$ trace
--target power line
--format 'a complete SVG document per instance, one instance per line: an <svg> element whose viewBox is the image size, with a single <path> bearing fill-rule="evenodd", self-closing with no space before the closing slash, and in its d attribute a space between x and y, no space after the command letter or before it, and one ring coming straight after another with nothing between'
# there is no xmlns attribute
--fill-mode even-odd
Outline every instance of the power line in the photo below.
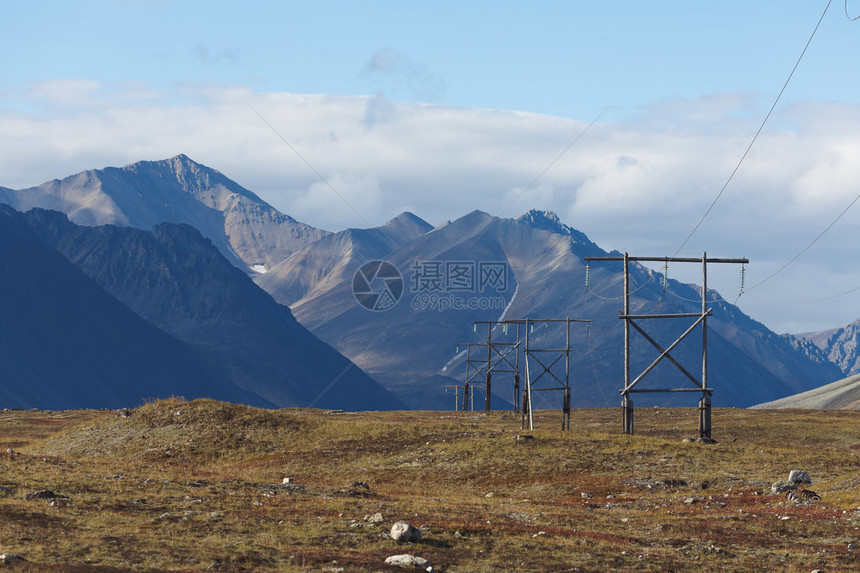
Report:
<svg viewBox="0 0 860 573"><path fill-rule="evenodd" d="M337 191L325 177L310 164L298 151L295 147L288 142L260 113L255 110L253 110L258 116L295 154L299 158L316 174L318 178L330 188L369 228L373 226L346 200L346 198Z"/></svg>
<svg viewBox="0 0 860 573"><path fill-rule="evenodd" d="M678 248L673 256L678 254L697 231L705 219L722 196L752 148L781 98L799 65L818 29L833 0L829 0L826 7L796 62L793 68L767 114L740 159L724 184L704 214Z"/></svg>
<svg viewBox="0 0 860 573"><path fill-rule="evenodd" d="M845 0L845 14L846 18L850 21L855 21L859 19L860 19L860 15L852 18L849 14L848 9L848 0Z"/></svg>
<svg viewBox="0 0 860 573"><path fill-rule="evenodd" d="M602 111L575 137L529 184L526 188L522 191L500 212L499 217L503 215L527 192L535 185L556 162L560 160L563 155L575 144L581 139L609 108L607 107Z"/></svg>
<svg viewBox="0 0 860 573"><path fill-rule="evenodd" d="M752 290L769 280L781 272L794 262L808 250L830 230L851 208L860 198L860 194L858 194L844 210L809 244L790 260L784 264L770 275L747 289L748 290Z"/></svg>
<svg viewBox="0 0 860 573"><path fill-rule="evenodd" d="M757 297L754 294L751 298L757 299L768 303L780 305L798 305L813 304L830 301L831 300L842 297L860 290L860 286L857 286L846 291L840 292L840 293L817 299L811 300L775 301L776 300Z"/></svg>

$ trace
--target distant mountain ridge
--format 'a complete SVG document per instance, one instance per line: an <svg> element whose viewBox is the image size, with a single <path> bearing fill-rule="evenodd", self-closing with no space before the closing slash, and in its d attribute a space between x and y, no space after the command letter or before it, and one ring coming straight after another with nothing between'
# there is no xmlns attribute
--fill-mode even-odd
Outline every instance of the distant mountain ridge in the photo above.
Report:
<svg viewBox="0 0 860 573"><path fill-rule="evenodd" d="M275 209L256 195L215 170L195 162L183 154L160 161L142 161L120 168L112 167L85 171L60 180L54 180L32 188L17 190L0 188L0 200L20 211L27 211L35 207L59 211L67 214L72 222L88 226L111 224L148 230L162 222L183 223L191 225L212 241L226 258L241 268L249 270L254 266L272 267L305 245L326 236L327 232L299 222Z"/></svg>
<svg viewBox="0 0 860 573"><path fill-rule="evenodd" d="M355 303L349 279L365 258L344 258L328 238L308 246L284 264L292 264L288 280L301 283L312 259L331 258L346 262L338 280L318 282L318 289L293 306L296 316L316 334L343 352L413 407L445 407L450 401L438 386L461 384L465 377L465 354L456 350L466 343L479 344L486 341L486 332L476 332L474 322L510 318L575 318L592 320L590 328L574 331L575 406L617 405L621 379L622 337L619 316L622 281L620 264L591 264L592 291L586 293L584 257L608 255L582 233L561 223L555 214L532 210L518 219L502 219L477 211L432 230L383 256L401 272L407 287L402 301L388 312L370 312ZM745 406L808 389L839 378L842 373L812 345L789 336L779 336L726 302L713 302L714 315L709 321L710 384L715 388L714 403L721 406ZM428 308L422 303L435 300L442 302L463 293L414 291L416 267L424 263L477 263L493 261L504 264L508 275L505 290L474 290L462 299L499 300L492 308ZM658 313L696 312L700 306L698 289L672 280L665 291L653 271L633 264L632 277L638 286L632 298L632 307ZM692 367L701 362L701 344L687 342L672 353ZM670 380L672 384L690 384L674 367L663 362L648 379ZM658 339L667 347L682 330L675 321L655 324ZM634 349L633 367L643 369L655 356L654 349L641 340ZM278 274L256 280L278 298ZM496 384L499 399L513 400L507 381ZM426 383L437 384L437 400L428 403ZM547 328L548 344L561 345L564 339ZM366 259L381 256L378 251L366 253ZM636 399L647 404L650 398L643 396ZM710 298L721 300L716 292Z"/></svg>
<svg viewBox="0 0 860 573"><path fill-rule="evenodd" d="M846 376L850 376L860 373L860 319L841 327L818 332L800 334L796 336L809 341L818 347L827 356L829 360L838 365Z"/></svg>
<svg viewBox="0 0 860 573"><path fill-rule="evenodd" d="M328 235L319 240L304 247L262 275L253 280L282 304L290 305L304 325L312 325L317 317L305 314L301 310L305 302L325 293L340 284L350 284L356 269L356 264L386 257L391 251L404 246L430 231L434 227L411 213L402 213L382 226L371 229L350 229ZM326 309L327 314L333 309Z"/></svg>

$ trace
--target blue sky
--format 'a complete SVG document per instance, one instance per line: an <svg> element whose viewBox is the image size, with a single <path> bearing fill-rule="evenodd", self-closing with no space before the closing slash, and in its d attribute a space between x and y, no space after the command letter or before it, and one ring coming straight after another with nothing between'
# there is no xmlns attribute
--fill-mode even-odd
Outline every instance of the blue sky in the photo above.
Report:
<svg viewBox="0 0 860 573"><path fill-rule="evenodd" d="M0 185L19 189L83 170L184 154L219 170L294 217L331 230L380 224L407 208L435 225L477 209L512 218L533 207L552 210L603 247L644 255L673 254L727 180L782 87L828 2L824 1L740 2L620 1L578 2L170 2L140 0L8 3L3 7L0 94ZM723 196L682 253L751 258L746 284L768 276L812 241L860 193L860 77L854 64L860 49L860 24L844 14L860 15L860 2L834 2L767 125ZM739 300L741 308L777 331L805 331L838 326L860 318L860 292L819 303L808 303L860 286L854 243L860 219L852 208L815 247L770 282ZM732 299L738 277L715 274L714 285ZM311 163L350 205L340 200L303 162Z"/></svg>
<svg viewBox="0 0 860 573"><path fill-rule="evenodd" d="M358 95L385 91L392 100L415 100L471 107L521 110L580 119L591 118L608 106L623 114L653 102L741 91L769 101L781 86L824 7L824 1L760 2L728 1L704 3L675 1L531 2L170 2L150 1L51 2L37 1L4 5L2 66L5 83L13 85L59 78L83 78L113 84L138 81L163 90L190 83L211 83L246 86L258 91ZM851 62L859 43L857 29L845 18L842 3L831 7L823 29L785 100L856 101L860 94ZM389 68L372 68L375 56L387 50Z"/></svg>

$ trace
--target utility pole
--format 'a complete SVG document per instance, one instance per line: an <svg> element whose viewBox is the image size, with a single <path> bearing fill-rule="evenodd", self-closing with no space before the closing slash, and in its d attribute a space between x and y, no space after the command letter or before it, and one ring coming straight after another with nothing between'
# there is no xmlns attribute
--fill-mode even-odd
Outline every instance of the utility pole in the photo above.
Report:
<svg viewBox="0 0 860 573"><path fill-rule="evenodd" d="M626 252L622 257L585 257L586 264L592 261L623 261L624 283L624 294L623 311L619 318L624 319L624 388L620 390L622 397L622 432L629 434L634 434L634 407L630 394L637 393L685 392L701 393L699 408L698 435L700 439L711 439L711 396L714 390L708 386L707 335L707 319L713 312L707 305L707 264L722 263L747 264L749 260L745 258L728 259L720 258L708 258L705 252L701 258L667 257L630 257ZM638 314L631 314L630 305L630 278L629 265L631 261L675 263L698 263L702 265L701 313ZM635 388L639 382L665 358L676 366L695 386L694 388ZM648 334L637 322L645 320L679 318L695 319L692 325L670 345L665 349ZM669 354L701 324L702 329L702 352L701 381L692 375L677 361ZM630 339L631 335L631 327L635 330L661 353L644 371L631 381L630 359L631 355Z"/></svg>

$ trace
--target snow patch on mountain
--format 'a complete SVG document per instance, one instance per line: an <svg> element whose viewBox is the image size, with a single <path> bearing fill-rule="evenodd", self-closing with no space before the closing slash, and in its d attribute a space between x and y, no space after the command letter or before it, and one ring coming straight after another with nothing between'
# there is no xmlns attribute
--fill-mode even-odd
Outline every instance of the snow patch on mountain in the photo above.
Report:
<svg viewBox="0 0 860 573"><path fill-rule="evenodd" d="M504 321L518 293L519 289L519 284L517 284L513 293L510 300L503 311L499 318L497 319L499 322Z"/></svg>

